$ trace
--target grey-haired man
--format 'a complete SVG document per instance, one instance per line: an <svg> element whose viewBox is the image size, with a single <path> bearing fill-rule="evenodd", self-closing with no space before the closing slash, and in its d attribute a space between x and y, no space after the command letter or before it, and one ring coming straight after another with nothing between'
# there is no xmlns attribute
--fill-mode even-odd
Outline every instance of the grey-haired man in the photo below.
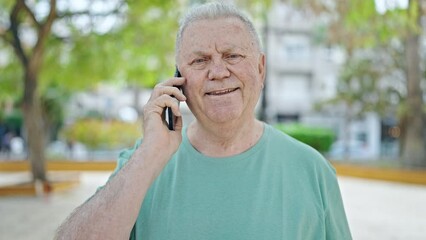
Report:
<svg viewBox="0 0 426 240"><path fill-rule="evenodd" d="M172 78L156 86L144 110L144 138L132 148L120 154L117 168L106 185L71 215L58 231L58 239L192 239L292 239L311 240L328 239L345 240L351 238L334 169L319 153L255 118L255 107L263 87L265 76L265 56L262 52L257 34L252 24L241 12L231 5L220 3L209 3L190 10L182 20L176 43L176 64L183 77ZM183 129L177 101L186 101L196 120ZM174 131L170 131L164 123L162 116L165 107L170 107L176 117ZM175 87L182 86L183 93Z"/></svg>

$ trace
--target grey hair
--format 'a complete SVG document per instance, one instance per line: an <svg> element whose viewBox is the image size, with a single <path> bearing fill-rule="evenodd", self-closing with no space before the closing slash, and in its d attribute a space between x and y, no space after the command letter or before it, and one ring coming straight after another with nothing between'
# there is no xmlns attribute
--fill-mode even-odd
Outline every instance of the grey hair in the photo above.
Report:
<svg viewBox="0 0 426 240"><path fill-rule="evenodd" d="M191 24L197 21L202 20L211 20L223 18L236 18L240 20L246 27L256 44L259 51L261 47L259 36L252 22L247 15L233 5L228 3L220 2L211 2L206 4L198 5L190 9L181 19L179 24L179 28L176 39L175 53L177 57L179 53L182 40L183 34L186 28Z"/></svg>

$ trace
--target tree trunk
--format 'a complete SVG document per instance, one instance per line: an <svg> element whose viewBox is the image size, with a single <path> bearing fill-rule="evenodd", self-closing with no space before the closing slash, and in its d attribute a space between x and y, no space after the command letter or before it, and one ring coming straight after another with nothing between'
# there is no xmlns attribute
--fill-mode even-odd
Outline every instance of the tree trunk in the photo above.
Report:
<svg viewBox="0 0 426 240"><path fill-rule="evenodd" d="M410 30L406 40L406 60L407 68L406 72L407 78L407 105L406 128L406 132L402 157L405 164L410 167L426 166L426 159L425 140L423 132L425 126L422 115L423 115L422 107L423 103L421 85L420 87L421 79L420 59L419 52L420 46L419 42L420 36L415 30ZM420 20L418 23L420 27Z"/></svg>
<svg viewBox="0 0 426 240"><path fill-rule="evenodd" d="M406 135L407 123L406 116L402 116L399 120L398 127L400 128L399 143L398 148L399 146L399 156L397 157L401 158L404 154L404 149L406 138L407 140Z"/></svg>
<svg viewBox="0 0 426 240"><path fill-rule="evenodd" d="M23 100L22 104L24 119L24 127L27 134L28 157L30 162L34 181L40 179L43 183L44 191L48 192L50 188L46 178L46 174L44 154L45 139L43 119L39 94L37 90L38 78L43 60L44 46L51 29L53 23L56 18L56 0L50 0L50 6L49 13L45 21L39 21L24 0L15 1L15 3L10 14L10 26L9 30L12 37L11 43L19 60L20 60L24 70L23 84L24 88ZM24 12L31 21L27 22L37 29L37 40L35 46L29 51L25 51L19 32L22 21L20 17Z"/></svg>
<svg viewBox="0 0 426 240"><path fill-rule="evenodd" d="M140 102L140 95L141 91L139 87L136 84L132 86L133 94L133 106L136 111L138 115L138 118L141 118L142 114L142 113L139 102Z"/></svg>
<svg viewBox="0 0 426 240"><path fill-rule="evenodd" d="M27 132L28 154L29 161L31 165L31 169L34 181L37 180L41 180L42 182L46 182L45 157L44 151L45 145L45 141L44 126L40 102L40 98L37 92L37 81L35 74L31 70L31 69L26 68L24 79L25 85L23 104L23 110L25 131Z"/></svg>
<svg viewBox="0 0 426 240"><path fill-rule="evenodd" d="M352 135L351 130L351 123L353 122L352 111L352 104L347 104L346 108L346 112L344 118L344 124L343 142L342 140L343 146L343 158L345 161L349 161L353 156L351 156L350 151L351 153L351 139Z"/></svg>
<svg viewBox="0 0 426 240"><path fill-rule="evenodd" d="M259 120L266 122L269 122L269 117L267 112L268 104L268 91L267 86L268 88L268 80L269 74L268 76L269 67L269 63L267 59L265 65L266 71L266 75L264 80L264 84L262 90L261 101L259 116ZM267 14L265 14L264 19L264 37L263 41L264 51L267 56L269 55L268 41L269 37L268 34L272 34L269 30L269 23L268 19Z"/></svg>

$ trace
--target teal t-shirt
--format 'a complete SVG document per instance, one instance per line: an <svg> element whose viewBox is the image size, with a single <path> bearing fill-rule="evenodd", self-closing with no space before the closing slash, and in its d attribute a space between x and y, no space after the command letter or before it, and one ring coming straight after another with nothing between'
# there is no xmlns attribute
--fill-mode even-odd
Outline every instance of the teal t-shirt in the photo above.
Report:
<svg viewBox="0 0 426 240"><path fill-rule="evenodd" d="M318 153L308 146L265 124L265 130L259 142L248 150L235 156L219 158L208 157L197 151L190 143L184 130L183 140L178 150L149 189L141 207L140 212L131 234L131 239L154 240L221 240L225 239L236 240L286 239L293 240L317 240L326 239L347 240L351 237L334 168ZM123 166L138 145L120 154L117 171Z"/></svg>

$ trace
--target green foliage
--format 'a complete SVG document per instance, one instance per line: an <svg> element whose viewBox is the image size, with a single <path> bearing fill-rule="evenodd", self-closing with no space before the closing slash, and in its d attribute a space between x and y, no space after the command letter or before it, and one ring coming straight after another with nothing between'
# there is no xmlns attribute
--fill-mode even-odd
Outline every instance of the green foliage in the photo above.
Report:
<svg viewBox="0 0 426 240"><path fill-rule="evenodd" d="M260 19L266 17L267 12L270 8L272 1L270 0L256 1L236 0L236 5L241 7L249 12L249 14L255 19L253 20Z"/></svg>
<svg viewBox="0 0 426 240"><path fill-rule="evenodd" d="M45 86L52 82L64 84L71 90L78 90L95 86L99 81L121 81L133 86L152 87L161 80L172 75L174 67L174 42L177 29L178 9L175 1L167 0L146 2L134 1L125 1L126 9L122 15L116 15L110 14L115 27L106 32L89 31L73 25L72 17L68 19L60 19L61 23L66 25L70 30L70 34L65 41L53 37L49 39L46 50L45 66L42 72L42 78Z"/></svg>
<svg viewBox="0 0 426 240"><path fill-rule="evenodd" d="M310 127L298 124L276 124L275 127L285 133L306 144L309 145L315 149L320 152L327 152L330 150L331 146L335 139L335 135L333 131L329 129L316 127Z"/></svg>
<svg viewBox="0 0 426 240"><path fill-rule="evenodd" d="M132 85L138 85L144 87L152 87L160 81L173 75L175 62L174 53L174 46L176 34L178 27L179 9L176 5L176 1L155 1L148 4L137 1L133 1L129 3L129 12L126 21L126 25L117 32L117 38L119 45L123 47L121 51L117 57L122 70L120 76L125 78Z"/></svg>
<svg viewBox="0 0 426 240"><path fill-rule="evenodd" d="M66 89L59 85L51 84L46 88L41 97L41 104L42 114L44 119L45 127L49 129L51 139L56 139L59 129L63 126L64 120L64 106L70 96L70 92Z"/></svg>
<svg viewBox="0 0 426 240"><path fill-rule="evenodd" d="M0 96L0 102L10 98L14 99L21 98L18 96L21 96L22 82L23 71L19 64L18 60L14 57L12 49L6 47L0 40ZM6 59L2 59L3 56ZM5 60L3 63L1 60Z"/></svg>
<svg viewBox="0 0 426 240"><path fill-rule="evenodd" d="M50 39L46 50L44 67L40 75L41 84L40 89L45 90L50 84L62 85L70 91L74 91L94 87L98 82L110 80L113 76L115 70L114 55L113 49L107 44L107 36L98 36L94 34L87 36L73 36L73 45L69 46L55 39Z"/></svg>
<svg viewBox="0 0 426 240"><path fill-rule="evenodd" d="M393 9L381 14L376 11L374 1L343 0L334 2L337 6L334 10L337 17L335 21L331 23L330 34L335 37L334 41L338 43L347 50L348 55L340 73L336 97L328 100L325 104L337 104L342 103L350 109L349 114L353 117L359 116L368 111L374 111L383 116L391 114L402 116L402 110L406 95L406 59L404 41L409 33L421 31L417 19L420 13L418 1L411 1L408 9Z"/></svg>
<svg viewBox="0 0 426 240"><path fill-rule="evenodd" d="M59 38L54 35L50 36L46 45L44 62L39 79L41 95L52 83L63 86L72 91L91 88L101 81L118 81L125 82L132 86L152 87L160 81L172 76L174 69L174 46L175 38L178 27L178 20L181 14L181 8L187 1L179 3L169 0L158 0L154 1L123 1L126 7L121 16L113 12L108 16L101 16L95 17L88 15L71 17L60 12L56 22L68 31L67 35ZM114 28L106 32L93 31L86 29L82 29L74 23L81 17L95 18L106 18L114 15ZM9 89L17 91L21 89L22 69L16 59L11 57L8 66L8 75L2 72L2 76L7 76ZM258 1L242 2L238 3L258 18L265 12L271 1L262 2ZM12 1L6 5L9 12ZM6 81L3 77L1 81Z"/></svg>
<svg viewBox="0 0 426 240"><path fill-rule="evenodd" d="M108 121L104 121L96 119L82 119L62 130L62 136L68 141L72 142L76 141L84 144L91 149L118 149L123 147L132 145L136 139L141 137L141 133L137 130L141 127L137 124L131 124L113 120Z"/></svg>
<svg viewBox="0 0 426 240"><path fill-rule="evenodd" d="M329 41L334 44L338 44L344 47L350 51L360 48L373 48L392 40L396 38L399 39L406 37L410 32L415 31L419 32L421 29L417 21L420 7L418 1L411 1L408 9L397 9L388 10L382 14L378 13L374 1L346 0L320 1L287 0L295 3L302 8L308 8L319 15L331 16L328 31Z"/></svg>
<svg viewBox="0 0 426 240"><path fill-rule="evenodd" d="M356 28L363 27L367 25L365 21L368 20L373 19L377 14L374 1L366 1L350 0L351 1L348 1L349 8L348 6L349 11L345 19L344 20L346 25L350 27ZM351 11L351 9L357 9L357 11Z"/></svg>
<svg viewBox="0 0 426 240"><path fill-rule="evenodd" d="M336 98L350 106L354 106L356 104L360 104L359 112L354 115L360 115L365 112L374 111L384 115L389 105L389 96L385 93L386 89L381 89L380 84L380 78L382 74L379 69L376 68L376 62L374 59L364 58L359 59L355 58L351 58L346 63L340 75L340 80L338 85Z"/></svg>
<svg viewBox="0 0 426 240"><path fill-rule="evenodd" d="M8 114L3 114L3 121L5 125L9 130L15 132L13 133L18 134L20 131L22 127L23 123L23 116L21 111L20 110L16 110Z"/></svg>

